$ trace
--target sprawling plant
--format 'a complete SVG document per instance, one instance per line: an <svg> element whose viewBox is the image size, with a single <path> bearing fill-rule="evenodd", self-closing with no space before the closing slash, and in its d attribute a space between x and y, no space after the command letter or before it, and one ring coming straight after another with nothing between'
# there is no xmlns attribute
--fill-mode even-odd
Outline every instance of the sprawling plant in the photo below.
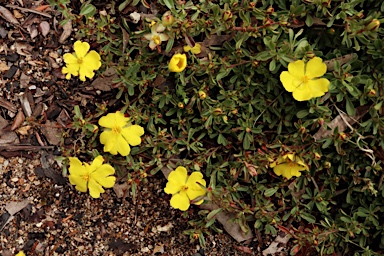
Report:
<svg viewBox="0 0 384 256"><path fill-rule="evenodd" d="M371 0L261 0L185 1L163 0L149 4L139 0L113 1L100 6L96 1L85 2L77 13L68 1L51 0L63 13L66 18L75 21L78 28L77 38L98 43L103 65L100 72L112 65L120 77L115 80L116 102L109 110L104 103L86 120L76 111L73 128L84 135L81 143L65 150L66 155L89 153L92 157L101 154L118 170L123 166L129 170L128 179L133 196L141 180L167 166L172 170L181 165L185 170L202 172L206 181L206 196L223 210L233 213L244 232L255 229L264 234L276 235L278 230L290 233L296 244L291 252L310 252L320 255L339 253L343 255L381 255L384 251L384 195L382 162L384 142L383 135L384 31L380 24L383 20L384 2ZM93 125L99 116L109 112L115 112L117 108L133 122L144 127L145 134L136 130L136 137L143 135L142 144L134 143L129 155L121 156L97 152L103 149L96 139L99 131ZM202 220L191 221L194 230L186 232L203 241L208 227L218 230L214 222L202 214ZM180 189L165 189L176 198L186 189L187 180L180 182ZM183 209L188 205L186 196L174 204ZM190 185L202 191L205 184L201 181ZM107 139L101 139L105 147L111 148Z"/></svg>

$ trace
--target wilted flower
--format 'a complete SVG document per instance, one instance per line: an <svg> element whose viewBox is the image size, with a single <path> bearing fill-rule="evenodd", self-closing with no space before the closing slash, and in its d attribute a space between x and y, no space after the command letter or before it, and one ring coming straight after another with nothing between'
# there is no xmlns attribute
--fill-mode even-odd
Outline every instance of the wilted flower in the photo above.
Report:
<svg viewBox="0 0 384 256"><path fill-rule="evenodd" d="M167 34L161 33L162 32L165 30L165 26L161 25L163 24L156 23L151 26L151 33L146 34L145 33L144 38L150 41L149 46L152 50L156 48L157 46L161 44L161 42L166 41L170 38L169 37Z"/></svg>
<svg viewBox="0 0 384 256"><path fill-rule="evenodd" d="M81 81L85 81L87 77L91 79L94 75L94 71L99 69L101 66L100 56L97 52L93 50L89 51L90 45L86 42L76 41L74 44L74 48L75 54L67 53L62 56L66 65L66 66L62 68L62 73L66 75L66 79L70 79L72 74L74 76L79 76Z"/></svg>
<svg viewBox="0 0 384 256"><path fill-rule="evenodd" d="M173 55L169 63L169 70L172 72L181 72L186 68L187 64L187 59L185 54L183 54L177 53Z"/></svg>
<svg viewBox="0 0 384 256"><path fill-rule="evenodd" d="M314 98L322 96L329 90L329 80L325 78L318 78L325 74L327 69L326 65L322 61L322 59L318 57L314 57L314 58L305 63L301 60L296 61L289 63L288 67L288 71L283 71L280 76L280 79L285 89L289 92L293 92L293 96L295 100L301 101L305 101Z"/></svg>
<svg viewBox="0 0 384 256"><path fill-rule="evenodd" d="M116 179L113 175L115 171L111 165L107 164L103 164L104 160L102 156L97 156L93 161L91 165L87 163L83 163L76 157L69 157L70 165L69 170L70 174L69 176L69 180L72 185L76 185L75 188L81 192L87 192L88 188L90 195L94 198L99 198L101 193L105 193L103 187L110 188L114 186Z"/></svg>
<svg viewBox="0 0 384 256"><path fill-rule="evenodd" d="M281 176L281 175L286 178L289 179L293 177L294 176L298 177L302 175L300 171L309 170L308 167L300 157L295 155L295 153L289 153L282 156L279 156L277 160L270 164L270 166L274 171L276 175Z"/></svg>
<svg viewBox="0 0 384 256"><path fill-rule="evenodd" d="M118 111L115 113L111 113L99 119L99 125L106 128L100 135L100 141L104 146L104 151L115 155L119 153L123 156L127 156L130 152L130 146L136 146L140 144L141 140L140 136L144 135L144 128L138 125L131 125L129 122L130 119L125 117L123 113Z"/></svg>
<svg viewBox="0 0 384 256"><path fill-rule="evenodd" d="M194 172L188 177L187 171L185 167L178 166L175 170L170 173L168 177L168 181L165 188L164 187L164 192L168 194L172 194L172 199L171 197L170 203L173 208L178 209L184 211L188 209L192 200L196 199L205 195L206 191L206 183L201 172ZM203 203L204 199L202 199L197 202L193 203L198 205Z"/></svg>
<svg viewBox="0 0 384 256"><path fill-rule="evenodd" d="M195 46L191 48L189 45L184 46L183 48L184 52L186 52L190 51L194 54L196 54L196 55L201 53L201 45L199 43L195 43Z"/></svg>

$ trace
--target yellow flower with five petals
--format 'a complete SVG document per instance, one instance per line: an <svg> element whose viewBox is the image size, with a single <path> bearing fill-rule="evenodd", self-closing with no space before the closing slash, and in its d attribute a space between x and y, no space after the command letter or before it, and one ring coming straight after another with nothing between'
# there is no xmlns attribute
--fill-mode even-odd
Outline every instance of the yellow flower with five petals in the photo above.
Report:
<svg viewBox="0 0 384 256"><path fill-rule="evenodd" d="M299 101L306 101L318 97L323 96L329 89L329 80L325 78L318 78L325 74L327 69L325 63L323 63L322 59L318 57L315 57L306 63L302 60L295 61L288 64L288 71L283 71L280 76L280 79L285 89L289 92L293 92L293 98Z"/></svg>
<svg viewBox="0 0 384 256"><path fill-rule="evenodd" d="M309 168L308 167L301 158L294 153L289 153L282 156L279 156L277 160L270 164L270 167L273 168L274 173L279 176L283 175L282 176L288 179L292 178L294 176L298 177L301 176L301 171L307 170L308 172Z"/></svg>
<svg viewBox="0 0 384 256"><path fill-rule="evenodd" d="M184 211L188 209L192 199L192 201L201 197L205 195L206 191L206 183L201 172L193 172L189 177L185 167L180 166L170 173L168 177L168 181L165 188L164 187L164 192L168 194L172 194L172 199L171 197L170 203L173 208L178 209ZM193 204L199 205L203 203L204 199L199 200Z"/></svg>
<svg viewBox="0 0 384 256"><path fill-rule="evenodd" d="M115 170L111 165L107 164L103 164L104 160L102 156L97 156L93 161L91 165L87 163L83 163L76 157L69 157L70 164L69 171L69 180L72 185L76 185L75 188L81 192L87 192L88 188L90 195L94 198L99 198L101 193L105 193L103 187L110 188L114 186L117 177L110 176L114 174Z"/></svg>
<svg viewBox="0 0 384 256"><path fill-rule="evenodd" d="M100 141L104 146L104 151L115 155L119 153L123 156L127 156L130 152L130 146L136 146L140 144L141 140L140 136L144 135L144 128L138 125L131 125L129 122L129 118L125 117L123 113L118 111L115 113L111 113L99 119L99 125L106 128L100 135Z"/></svg>
<svg viewBox="0 0 384 256"><path fill-rule="evenodd" d="M94 71L99 69L101 66L100 56L97 52L93 50L89 51L90 45L86 42L76 41L74 44L74 48L75 54L67 53L62 56L66 65L66 66L62 68L62 73L66 75L66 79L70 79L72 75L75 76L79 76L81 81L85 81L87 77L91 79L94 75Z"/></svg>
<svg viewBox="0 0 384 256"><path fill-rule="evenodd" d="M186 54L183 54L177 53L173 55L169 63L168 67L171 72L177 72L177 73L181 72L185 69L187 65L187 61Z"/></svg>

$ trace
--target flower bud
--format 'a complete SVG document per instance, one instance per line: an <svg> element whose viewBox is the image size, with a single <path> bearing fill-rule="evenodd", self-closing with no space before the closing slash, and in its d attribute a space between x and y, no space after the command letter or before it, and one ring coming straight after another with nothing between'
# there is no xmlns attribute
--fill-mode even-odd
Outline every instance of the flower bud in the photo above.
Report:
<svg viewBox="0 0 384 256"><path fill-rule="evenodd" d="M245 129L247 133L250 133L251 132L251 128L248 127Z"/></svg>
<svg viewBox="0 0 384 256"><path fill-rule="evenodd" d="M323 166L328 169L331 167L331 163L327 161L325 162L324 162Z"/></svg>
<svg viewBox="0 0 384 256"><path fill-rule="evenodd" d="M193 236L194 239L198 239L200 236L200 234L196 233L194 233Z"/></svg>
<svg viewBox="0 0 384 256"><path fill-rule="evenodd" d="M329 28L329 30L328 28L326 32L331 35L334 35L335 33L335 29L333 28Z"/></svg>
<svg viewBox="0 0 384 256"><path fill-rule="evenodd" d="M228 10L229 11L225 11L223 15L223 20L226 21L232 18L233 15L232 12Z"/></svg>
<svg viewBox="0 0 384 256"><path fill-rule="evenodd" d="M223 110L221 108L217 108L213 110L212 114L218 116L222 114L223 114Z"/></svg>
<svg viewBox="0 0 384 256"><path fill-rule="evenodd" d="M320 118L316 121L320 124L319 125L323 126L324 124L324 119L322 118Z"/></svg>
<svg viewBox="0 0 384 256"><path fill-rule="evenodd" d="M179 109L183 109L184 108L184 104L181 102L180 102L177 104Z"/></svg>
<svg viewBox="0 0 384 256"><path fill-rule="evenodd" d="M234 115L237 115L238 113L238 109L234 109L232 111L231 109L231 113Z"/></svg>
<svg viewBox="0 0 384 256"><path fill-rule="evenodd" d="M312 59L312 58L316 57L315 53L313 52L308 52L307 51L306 56L308 59Z"/></svg>
<svg viewBox="0 0 384 256"><path fill-rule="evenodd" d="M92 132L95 133L99 130L98 126L94 125L93 124L93 128Z"/></svg>
<svg viewBox="0 0 384 256"><path fill-rule="evenodd" d="M348 135L346 133L342 132L340 132L338 136L339 136L339 138L343 141L347 139L348 137Z"/></svg>
<svg viewBox="0 0 384 256"><path fill-rule="evenodd" d="M280 21L280 26L284 26L282 27L288 26L288 21Z"/></svg>
<svg viewBox="0 0 384 256"><path fill-rule="evenodd" d="M170 11L168 11L164 13L162 17L162 25L166 27L170 26L174 23L174 19L175 20L173 15L172 15Z"/></svg>
<svg viewBox="0 0 384 256"><path fill-rule="evenodd" d="M315 160L320 160L321 159L321 155L319 153L315 152L314 151L313 156Z"/></svg>
<svg viewBox="0 0 384 256"><path fill-rule="evenodd" d="M329 7L331 2L331 0L322 0L322 6L325 7Z"/></svg>
<svg viewBox="0 0 384 256"><path fill-rule="evenodd" d="M305 134L306 132L306 128L304 126L300 126L299 131L300 134Z"/></svg>
<svg viewBox="0 0 384 256"><path fill-rule="evenodd" d="M228 123L228 118L225 114L222 118L224 122L224 123Z"/></svg>
<svg viewBox="0 0 384 256"><path fill-rule="evenodd" d="M366 26L366 30L370 31L374 31L378 30L378 29L380 25L380 21L376 19L374 19Z"/></svg>
<svg viewBox="0 0 384 256"><path fill-rule="evenodd" d="M374 89L370 89L368 93L368 97L376 97L376 90Z"/></svg>
<svg viewBox="0 0 384 256"><path fill-rule="evenodd" d="M274 8L271 6L267 8L266 13L267 14L272 14L274 12Z"/></svg>
<svg viewBox="0 0 384 256"><path fill-rule="evenodd" d="M199 100L200 99L205 99L207 96L207 94L203 91L200 90L198 93Z"/></svg>
<svg viewBox="0 0 384 256"><path fill-rule="evenodd" d="M360 19L364 17L364 16L363 12L358 12L360 13L355 14L355 17Z"/></svg>
<svg viewBox="0 0 384 256"><path fill-rule="evenodd" d="M254 8L256 4L255 2L251 2L250 4L249 2L249 7L252 8Z"/></svg>

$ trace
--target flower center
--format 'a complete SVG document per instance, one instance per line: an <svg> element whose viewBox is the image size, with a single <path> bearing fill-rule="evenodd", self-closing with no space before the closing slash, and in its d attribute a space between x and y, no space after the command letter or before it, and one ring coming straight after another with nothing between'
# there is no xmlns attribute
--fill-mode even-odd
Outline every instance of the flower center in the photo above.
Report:
<svg viewBox="0 0 384 256"><path fill-rule="evenodd" d="M310 79L308 76L303 76L302 79L303 84L304 83L308 83Z"/></svg>
<svg viewBox="0 0 384 256"><path fill-rule="evenodd" d="M90 175L88 174L84 175L82 177L85 181L89 181L90 177Z"/></svg>
<svg viewBox="0 0 384 256"><path fill-rule="evenodd" d="M121 130L121 127L117 126L115 126L112 128L112 132L115 134L120 134Z"/></svg>
<svg viewBox="0 0 384 256"><path fill-rule="evenodd" d="M181 60L179 60L177 64L178 67L181 68L182 68L183 64L183 61Z"/></svg>
<svg viewBox="0 0 384 256"><path fill-rule="evenodd" d="M83 62L83 58L77 58L77 60L78 64L82 64Z"/></svg>
<svg viewBox="0 0 384 256"><path fill-rule="evenodd" d="M186 191L188 190L188 186L184 185L181 187L181 191L187 192Z"/></svg>
<svg viewBox="0 0 384 256"><path fill-rule="evenodd" d="M152 40L157 44L155 45L160 45L161 43L160 37L156 35L152 37Z"/></svg>

